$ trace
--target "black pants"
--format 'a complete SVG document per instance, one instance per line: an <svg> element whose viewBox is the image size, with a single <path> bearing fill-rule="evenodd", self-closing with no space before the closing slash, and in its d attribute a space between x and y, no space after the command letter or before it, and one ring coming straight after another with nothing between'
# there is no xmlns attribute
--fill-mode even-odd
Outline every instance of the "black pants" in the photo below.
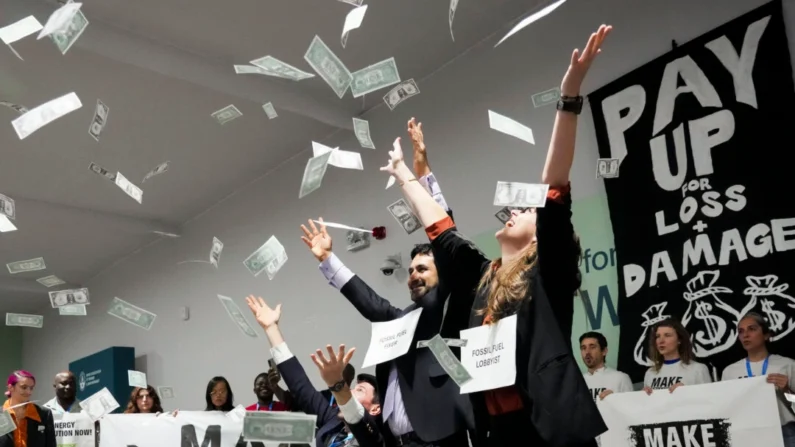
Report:
<svg viewBox="0 0 795 447"><path fill-rule="evenodd" d="M527 411L522 410L490 417L489 443L489 447L547 447L551 445L542 439L531 422L530 414ZM597 447L597 442L594 440L587 443L578 445L571 445L565 447Z"/></svg>
<svg viewBox="0 0 795 447"><path fill-rule="evenodd" d="M447 438L438 441L430 442L422 441L420 438L413 434L405 435L397 442L396 446L413 447L469 447L469 443L467 433L466 431L461 431Z"/></svg>

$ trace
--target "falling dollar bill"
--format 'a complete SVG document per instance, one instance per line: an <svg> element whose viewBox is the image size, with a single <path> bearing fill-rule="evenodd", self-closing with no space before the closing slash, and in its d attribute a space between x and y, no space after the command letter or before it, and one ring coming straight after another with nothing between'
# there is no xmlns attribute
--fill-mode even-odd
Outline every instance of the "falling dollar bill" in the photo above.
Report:
<svg viewBox="0 0 795 447"><path fill-rule="evenodd" d="M352 80L352 74L342 62L316 34L312 41L304 56L304 58L309 64L324 80L329 85L339 98L342 98L350 85Z"/></svg>
<svg viewBox="0 0 795 447"><path fill-rule="evenodd" d="M43 258L39 257L39 258L21 261L17 261L6 264L8 269L11 274L15 274L25 272L35 271L47 269Z"/></svg>
<svg viewBox="0 0 795 447"><path fill-rule="evenodd" d="M65 282L56 276L50 275L45 277L39 278L35 280L47 288L59 285L65 284Z"/></svg>
<svg viewBox="0 0 795 447"><path fill-rule="evenodd" d="M455 14L458 4L458 0L450 0L449 11L449 27L452 40L454 41L453 27L453 23Z"/></svg>
<svg viewBox="0 0 795 447"><path fill-rule="evenodd" d="M86 29L89 23L82 11L78 10L71 18L64 27L52 33L49 36L61 53L64 54L69 50Z"/></svg>
<svg viewBox="0 0 795 447"><path fill-rule="evenodd" d="M258 336L254 328L250 325L237 305L231 298L220 295L216 295L224 307L232 321L236 323L240 330L246 335L253 338L257 338Z"/></svg>
<svg viewBox="0 0 795 447"><path fill-rule="evenodd" d="M128 383L130 387L147 388L147 381L146 374L142 372L133 370L128 370Z"/></svg>
<svg viewBox="0 0 795 447"><path fill-rule="evenodd" d="M256 277L265 270L270 280L273 280L276 274L286 262L288 258L285 249L275 236L271 236L268 240L245 260L244 264L249 271Z"/></svg>
<svg viewBox="0 0 795 447"><path fill-rule="evenodd" d="M617 178L619 175L619 159L615 158L611 159L607 158L601 158L597 160L597 165L596 178Z"/></svg>
<svg viewBox="0 0 795 447"><path fill-rule="evenodd" d="M545 184L530 184L514 182L506 182L498 181L494 198L494 206L507 206L517 208L540 208L545 206L549 185Z"/></svg>
<svg viewBox="0 0 795 447"><path fill-rule="evenodd" d="M362 147L371 149L375 149L375 147L370 134L369 122L365 120L354 117L353 120L353 124L354 132L359 143Z"/></svg>
<svg viewBox="0 0 795 447"><path fill-rule="evenodd" d="M466 347L467 343L467 340L443 338L443 340L447 346L452 347ZM419 340L416 346L418 349L428 347L430 340Z"/></svg>
<svg viewBox="0 0 795 447"><path fill-rule="evenodd" d="M100 135L106 124L109 113L109 107L102 102L102 101L98 99L94 115L88 131L89 135L98 142Z"/></svg>
<svg viewBox="0 0 795 447"><path fill-rule="evenodd" d="M401 199L388 206L388 210L393 217L397 220L403 229L409 234L412 233L423 227L416 215L415 216L405 199Z"/></svg>
<svg viewBox="0 0 795 447"><path fill-rule="evenodd" d="M227 106L212 113L211 116L219 122L219 124L223 125L243 115L234 105L231 104Z"/></svg>
<svg viewBox="0 0 795 447"><path fill-rule="evenodd" d="M352 74L351 91L355 99L366 94L395 84L401 81L394 57L392 57L355 72Z"/></svg>
<svg viewBox="0 0 795 447"><path fill-rule="evenodd" d="M250 61L252 65L263 70L260 74L268 75L296 81L315 77L315 75L304 71L271 56L266 56L261 58Z"/></svg>
<svg viewBox="0 0 795 447"><path fill-rule="evenodd" d="M13 432L17 429L17 427L12 417L10 412L6 411L2 411L4 412L0 412L0 436L4 436Z"/></svg>
<svg viewBox="0 0 795 447"><path fill-rule="evenodd" d="M268 102L262 106L265 112L269 119L273 119L277 117L278 117L278 115L272 103Z"/></svg>
<svg viewBox="0 0 795 447"><path fill-rule="evenodd" d="M556 104L560 97L560 89L556 87L552 89L537 93L532 96L532 101L535 108L536 108L551 104Z"/></svg>
<svg viewBox="0 0 795 447"><path fill-rule="evenodd" d="M157 316L153 313L133 305L116 297L113 298L108 314L136 326L146 330L150 330Z"/></svg>
<svg viewBox="0 0 795 447"><path fill-rule="evenodd" d="M495 217L503 224L507 223L511 218L512 217L512 213L511 212L512 208L507 206L500 209L496 214L495 212Z"/></svg>
<svg viewBox="0 0 795 447"><path fill-rule="evenodd" d="M363 4L363 0L338 0L338 1L349 4L355 6L360 6Z"/></svg>
<svg viewBox="0 0 795 447"><path fill-rule="evenodd" d="M222 250L224 245L218 238L214 237L209 257L210 263L217 268L219 263Z"/></svg>
<svg viewBox="0 0 795 447"><path fill-rule="evenodd" d="M90 299L89 290L85 287L80 289L71 289L49 292L49 297L53 308L71 305L85 305L90 304Z"/></svg>
<svg viewBox="0 0 795 447"><path fill-rule="evenodd" d="M102 176L111 182L115 183L117 174L109 171L104 168L93 162L89 165L88 169L97 174Z"/></svg>
<svg viewBox="0 0 795 447"><path fill-rule="evenodd" d="M316 157L323 155L328 152L332 152L331 156L328 163L333 166L345 169L350 169L363 170L363 165L360 153L349 151L342 151L337 148L333 149L329 147L316 142L312 142L313 148L313 156Z"/></svg>
<svg viewBox="0 0 795 447"><path fill-rule="evenodd" d="M341 38L341 46L345 49L348 38L349 32L360 27L367 9L367 4L356 8L352 10L347 14L343 27Z"/></svg>
<svg viewBox="0 0 795 447"><path fill-rule="evenodd" d="M107 388L103 388L98 392L85 399L81 400L80 404L82 411L90 417L92 421L96 421L120 407L119 404Z"/></svg>
<svg viewBox="0 0 795 447"><path fill-rule="evenodd" d="M21 114L27 113L29 110L24 106L13 103L6 101L0 101L0 105L1 105L17 112Z"/></svg>
<svg viewBox="0 0 795 447"><path fill-rule="evenodd" d="M313 444L315 440L315 430L318 416L291 412L256 412L248 411L244 416L242 436L244 440L294 444Z"/></svg>
<svg viewBox="0 0 795 447"><path fill-rule="evenodd" d="M412 78L399 84L387 93L383 98L384 101L391 110L394 110L399 104L412 97L418 95L420 91L416 83Z"/></svg>
<svg viewBox="0 0 795 447"><path fill-rule="evenodd" d="M559 0L554 3L550 4L542 9L534 13L523 19L508 32L495 46L495 48L507 39L519 31L552 12L565 2L567 0Z"/></svg>
<svg viewBox="0 0 795 447"><path fill-rule="evenodd" d="M64 28L70 21L75 14L80 10L82 3L76 2L69 2L56 10L50 15L42 30L40 32L37 39L41 39L48 36L53 33Z"/></svg>
<svg viewBox="0 0 795 447"><path fill-rule="evenodd" d="M9 45L37 32L41 31L43 27L39 21L32 15L24 18L4 27L0 28L0 40L7 45Z"/></svg>
<svg viewBox="0 0 795 447"><path fill-rule="evenodd" d="M157 388L157 392L160 398L163 399L174 399L175 397L175 393L173 387L169 386L158 386Z"/></svg>
<svg viewBox="0 0 795 447"><path fill-rule="evenodd" d="M59 315L66 316L87 316L87 310L86 305L68 305L66 306L58 307L59 311Z"/></svg>
<svg viewBox="0 0 795 447"><path fill-rule="evenodd" d="M144 178L143 177L142 183L151 178L157 175L163 174L169 170L170 163L171 162L167 161L160 164L148 172Z"/></svg>
<svg viewBox="0 0 795 447"><path fill-rule="evenodd" d="M20 314L12 313L6 313L6 326L30 327L31 328L43 328L43 316L37 315Z"/></svg>
<svg viewBox="0 0 795 447"><path fill-rule="evenodd" d="M277 76L275 74L266 70L262 68L250 65L234 65L234 69L236 74L262 74L266 75Z"/></svg>
<svg viewBox="0 0 795 447"><path fill-rule="evenodd" d="M390 176L386 185L385 189L388 189L395 184L396 180L394 176Z"/></svg>
<svg viewBox="0 0 795 447"><path fill-rule="evenodd" d="M427 345L436 359L448 375L457 383L459 387L472 380L472 376L455 356L454 354L438 333L433 338L429 340Z"/></svg>
<svg viewBox="0 0 795 447"><path fill-rule="evenodd" d="M42 127L59 118L83 106L78 96L73 92L61 97L54 99L36 107L12 121L12 125L21 141Z"/></svg>
<svg viewBox="0 0 795 447"><path fill-rule="evenodd" d="M125 192L129 196L135 200L140 204L142 203L142 197L143 191L138 187L133 184L125 177L118 171L115 178L115 184Z"/></svg>
<svg viewBox="0 0 795 447"><path fill-rule="evenodd" d="M7 196L0 194L0 214L7 216L10 219L15 220L15 201Z"/></svg>
<svg viewBox="0 0 795 447"><path fill-rule="evenodd" d="M495 130L517 138L527 142L531 144L535 144L532 130L520 123L512 119L489 110L488 113L490 127Z"/></svg>
<svg viewBox="0 0 795 447"><path fill-rule="evenodd" d="M329 161L333 151L317 156L308 160L303 176L299 193L299 199L302 198L320 188L321 184L329 163Z"/></svg>

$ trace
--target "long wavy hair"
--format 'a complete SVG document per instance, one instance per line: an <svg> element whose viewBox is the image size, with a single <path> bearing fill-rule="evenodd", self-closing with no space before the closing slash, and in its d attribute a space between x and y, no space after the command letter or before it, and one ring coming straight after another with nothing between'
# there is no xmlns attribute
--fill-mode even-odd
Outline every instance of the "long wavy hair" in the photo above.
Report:
<svg viewBox="0 0 795 447"><path fill-rule="evenodd" d="M230 384L223 376L215 376L208 383L205 396L206 402L206 407L205 411L214 411L218 410L227 412L234 409L234 396ZM227 389L227 397L225 403L220 408L216 408L213 403L211 394L214 388L219 383L224 383Z"/></svg>
<svg viewBox="0 0 795 447"><path fill-rule="evenodd" d="M688 365L695 360L695 356L691 342L690 335L683 325L679 321L672 319L666 319L653 326L653 330L649 332L648 345L648 349L649 357L652 362L652 367L655 372L659 372L664 362L664 358L657 348L656 343L657 330L664 327L673 329L677 336L679 344L677 349L680 360L683 364Z"/></svg>
<svg viewBox="0 0 795 447"><path fill-rule="evenodd" d="M141 413L141 412L137 404L137 399L141 391L148 391L149 396L153 402L151 410L152 413L162 413L163 410L160 399L155 389L150 385L145 388L139 387L135 387L132 391L126 408L123 413L126 414Z"/></svg>

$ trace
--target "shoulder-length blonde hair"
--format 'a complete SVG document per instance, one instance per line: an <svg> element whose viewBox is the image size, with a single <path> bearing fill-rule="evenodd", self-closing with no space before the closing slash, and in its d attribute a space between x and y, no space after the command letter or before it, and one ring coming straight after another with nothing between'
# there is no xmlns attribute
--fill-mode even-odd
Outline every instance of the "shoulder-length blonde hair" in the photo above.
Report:
<svg viewBox="0 0 795 447"><path fill-rule="evenodd" d="M477 289L478 294L487 291L486 307L478 310L476 314L489 316L491 323L495 323L502 318L513 315L527 296L531 285L531 278L527 275L535 266L538 260L537 253L537 244L535 240L524 249L521 255L504 264L501 258L493 260L482 276Z"/></svg>
<svg viewBox="0 0 795 447"><path fill-rule="evenodd" d="M652 367L655 372L659 372L664 362L664 358L657 348L656 343L657 330L664 327L673 329L677 336L679 343L677 350L682 363L687 365L694 361L695 357L689 333L679 321L672 319L666 319L653 326L653 330L649 332L648 347L649 357L652 362Z"/></svg>

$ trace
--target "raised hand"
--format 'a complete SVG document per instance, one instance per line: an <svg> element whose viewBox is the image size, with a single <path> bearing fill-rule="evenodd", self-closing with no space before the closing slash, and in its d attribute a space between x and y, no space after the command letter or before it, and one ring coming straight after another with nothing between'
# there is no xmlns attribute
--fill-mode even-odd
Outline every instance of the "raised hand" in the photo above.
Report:
<svg viewBox="0 0 795 447"><path fill-rule="evenodd" d="M569 97L579 96L581 85L590 67L597 55L601 53L601 46L604 40L612 29L612 26L606 25L601 25L596 33L592 33L581 55L578 49L574 49L572 55L570 65L563 79L561 86L561 94Z"/></svg>
<svg viewBox="0 0 795 447"><path fill-rule="evenodd" d="M277 368L271 368L268 372L268 377L267 375L268 383L269 387L273 390L277 389L279 383L281 379L280 373L279 373Z"/></svg>
<svg viewBox="0 0 795 447"><path fill-rule="evenodd" d="M269 307L262 297L257 298L250 294L246 299L248 306L254 315L257 321L263 329L267 329L273 325L278 324L281 314L281 304L279 304L273 309Z"/></svg>
<svg viewBox="0 0 795 447"><path fill-rule="evenodd" d="M424 141L424 135L422 129L422 123L417 123L414 117L412 117L407 124L409 134L411 138L414 152L413 155L413 163L415 175L421 177L430 173L430 168L428 163Z"/></svg>
<svg viewBox="0 0 795 447"><path fill-rule="evenodd" d="M389 152L390 159L387 165L379 169L395 176L396 170L399 164L403 162L404 157L400 142L401 138L399 137L394 140L393 146L393 150Z"/></svg>
<svg viewBox="0 0 795 447"><path fill-rule="evenodd" d="M319 231L312 219L308 220L309 230L306 225L301 225L301 228L304 234L301 238L303 242L307 245L314 256L321 262L325 261L332 253L332 239L329 235L323 222L323 218L321 216L318 220L321 222Z"/></svg>
<svg viewBox="0 0 795 447"><path fill-rule="evenodd" d="M356 348L352 348L346 353L344 344L341 344L338 349L338 352L335 353L331 345L327 345L326 349L330 358L327 360L320 349L317 349L315 354L310 355L312 359L318 368L321 376L325 383L330 387L343 379L343 373L344 369L351 359L354 353Z"/></svg>

